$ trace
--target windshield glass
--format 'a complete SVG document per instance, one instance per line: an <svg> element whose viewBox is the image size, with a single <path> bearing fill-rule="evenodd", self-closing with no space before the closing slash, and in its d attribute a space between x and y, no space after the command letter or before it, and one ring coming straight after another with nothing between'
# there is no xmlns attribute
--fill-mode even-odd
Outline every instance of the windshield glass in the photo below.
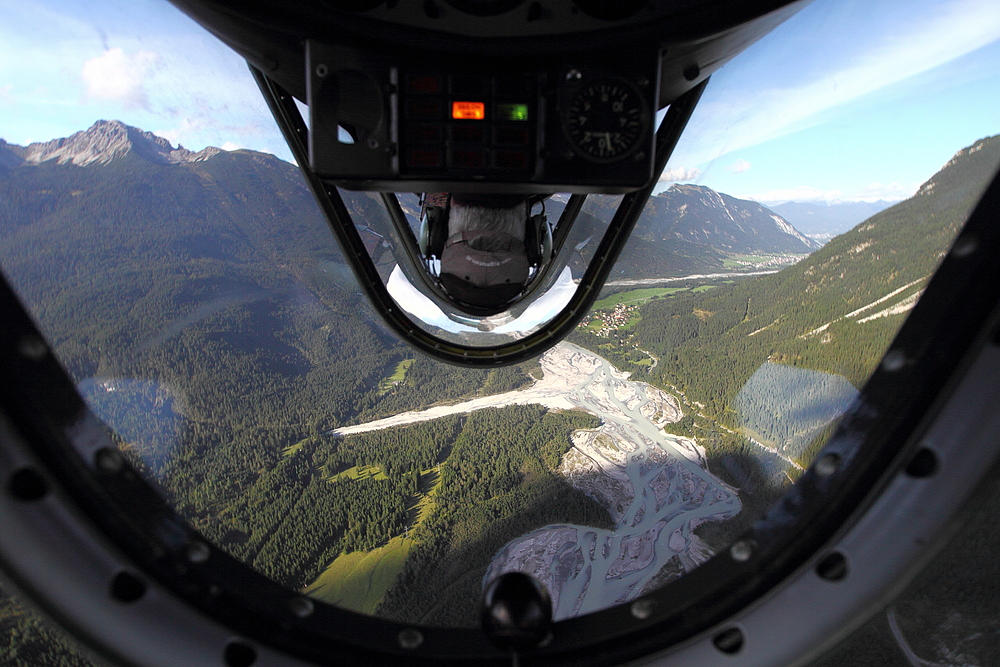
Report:
<svg viewBox="0 0 1000 667"><path fill-rule="evenodd" d="M106 3L97 18L89 5L41 3L8 7L0 33L0 108L0 264L95 414L110 427L126 456L194 528L247 565L288 587L357 612L421 625L477 626L482 588L506 570L528 571L549 590L559 620L626 602L682 576L724 549L802 473L869 376L999 163L1000 21L987 3L925 2L919 10L886 2L857 7L818 0L715 75L593 310L567 339L534 360L485 371L432 362L397 339L370 306L270 117L244 62L166 3ZM569 299L622 197L589 196L533 295L508 313L472 318L441 308L401 249L401 232L420 234L420 195L340 192L384 284L419 327L472 345L489 345L535 331ZM556 223L570 198L558 192L544 202L549 222ZM397 201L404 227L392 220Z"/></svg>

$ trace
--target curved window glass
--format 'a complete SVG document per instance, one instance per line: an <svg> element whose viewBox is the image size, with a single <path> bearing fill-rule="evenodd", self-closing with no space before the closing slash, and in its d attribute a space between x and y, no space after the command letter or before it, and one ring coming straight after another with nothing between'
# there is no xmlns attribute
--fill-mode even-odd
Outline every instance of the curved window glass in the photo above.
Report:
<svg viewBox="0 0 1000 667"><path fill-rule="evenodd" d="M482 589L504 571L528 572L550 592L557 621L626 603L684 576L722 551L797 480L852 405L1000 163L996 101L997 38L969 24L947 3L916 17L882 6L859 39L845 10L817 1L715 76L591 312L566 339L536 358L503 368L473 369L433 362L398 340L371 306L271 120L243 63L171 7L143 8L120 24L80 8L48 7L42 36L34 16L15 13L0 42L30 51L41 40L60 58L25 58L0 86L5 121L0 149L0 255L2 268L95 415L111 428L122 453L192 527L232 556L292 590L351 611L424 626L477 627ZM421 230L419 194L340 191L340 196L384 286L415 326L449 341L485 347L537 333L570 300L621 202L621 196L553 194L543 203L554 234L554 260L515 308L480 318L449 310L405 247ZM571 202L582 205L570 227L558 224ZM913 43L927 56L913 65Z"/></svg>
<svg viewBox="0 0 1000 667"><path fill-rule="evenodd" d="M537 332L554 319L569 303L589 262L582 252L589 244L599 245L609 225L581 218L578 222L572 215L562 216L571 195L558 193L532 204L528 220L520 223L537 227L530 235L545 245L550 258L541 265L531 267L523 290L513 303L498 312L482 315L471 314L455 304L442 280L442 259L436 255L412 256L413 239L405 237L422 234L422 199L413 193L363 193L340 190L340 194L360 231L367 250L397 308L403 310L411 323L439 339L475 347L499 346Z"/></svg>

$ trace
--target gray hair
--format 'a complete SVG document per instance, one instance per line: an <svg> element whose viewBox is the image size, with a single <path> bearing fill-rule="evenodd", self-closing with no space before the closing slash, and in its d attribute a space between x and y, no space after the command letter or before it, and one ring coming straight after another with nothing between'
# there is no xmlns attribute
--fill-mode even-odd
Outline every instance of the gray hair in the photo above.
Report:
<svg viewBox="0 0 1000 667"><path fill-rule="evenodd" d="M510 235L519 240L523 240L525 233L525 223L527 216L527 203L523 202L511 208L497 208L459 205L453 202L449 217L448 233L449 237L464 231L488 230L502 232Z"/></svg>

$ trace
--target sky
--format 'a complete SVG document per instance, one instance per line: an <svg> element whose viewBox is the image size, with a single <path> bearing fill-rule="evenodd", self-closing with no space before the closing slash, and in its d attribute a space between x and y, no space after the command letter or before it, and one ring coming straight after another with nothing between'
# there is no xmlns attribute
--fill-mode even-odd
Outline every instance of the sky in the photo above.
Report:
<svg viewBox="0 0 1000 667"><path fill-rule="evenodd" d="M766 202L892 200L908 197L959 149L982 137L1000 133L1000 4L994 0L817 0L715 73L657 187L664 190L674 182L695 182L734 196ZM118 119L196 151L207 146L261 150L292 159L242 59L164 0L106 0L100 4L52 0L0 0L0 138L19 145L68 136L100 119Z"/></svg>
<svg viewBox="0 0 1000 667"><path fill-rule="evenodd" d="M857 201L896 200L910 196L958 150L983 137L1000 133L1000 4L994 0L836 0L816 0L714 74L661 178L660 190L675 181L700 183L731 195L769 203L783 201Z"/></svg>

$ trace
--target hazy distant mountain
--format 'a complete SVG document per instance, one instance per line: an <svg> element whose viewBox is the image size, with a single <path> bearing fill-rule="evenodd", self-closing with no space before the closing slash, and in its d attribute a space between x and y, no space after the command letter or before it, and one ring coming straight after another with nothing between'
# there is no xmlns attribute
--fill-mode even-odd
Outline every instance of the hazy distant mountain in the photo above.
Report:
<svg viewBox="0 0 1000 667"><path fill-rule="evenodd" d="M819 246L774 212L755 202L738 199L703 186L688 184L677 184L650 199L634 232L644 239L654 241L675 238L708 246L720 251L732 253L808 253Z"/></svg>
<svg viewBox="0 0 1000 667"><path fill-rule="evenodd" d="M842 202L838 203L788 202L769 206L769 208L780 215L809 237L824 242L835 236L847 231L866 219L891 206L893 202L881 200L874 202Z"/></svg>
<svg viewBox="0 0 1000 667"><path fill-rule="evenodd" d="M703 186L691 185L675 185L668 190L651 197L610 276L610 280L634 278L671 277L730 270L723 264L734 255L759 255L808 254L821 245L807 237L780 216L755 202L738 199ZM621 201L621 196L590 195L585 203L579 222L592 227L601 234ZM548 206L557 216L563 203L558 194Z"/></svg>
<svg viewBox="0 0 1000 667"><path fill-rule="evenodd" d="M756 202L738 199L706 187L692 184L676 184L666 191L651 197L637 223L632 237L651 242L677 241L724 253L739 253L743 254L808 253L820 246L779 215ZM590 196L583 209L604 220L609 220L620 197Z"/></svg>

